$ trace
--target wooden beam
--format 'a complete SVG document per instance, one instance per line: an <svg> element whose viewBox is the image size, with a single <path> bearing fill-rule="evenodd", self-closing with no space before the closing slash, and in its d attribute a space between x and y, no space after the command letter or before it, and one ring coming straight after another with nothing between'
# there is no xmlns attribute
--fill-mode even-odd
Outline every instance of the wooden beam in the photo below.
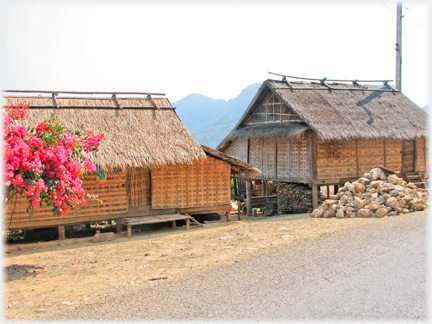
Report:
<svg viewBox="0 0 432 324"><path fill-rule="evenodd" d="M278 137L274 138L275 142L275 157L274 161L275 161L274 165L275 173L275 179L277 179L278 175L277 171L278 165L278 151L277 138Z"/></svg>
<svg viewBox="0 0 432 324"><path fill-rule="evenodd" d="M414 156L413 158L414 162L413 160L414 166L414 171L417 171L417 164L418 166L417 157L418 157L417 154L418 149L417 145L418 147L417 139L414 139Z"/></svg>
<svg viewBox="0 0 432 324"><path fill-rule="evenodd" d="M247 161L245 162L249 163L250 161L250 138L247 138Z"/></svg>

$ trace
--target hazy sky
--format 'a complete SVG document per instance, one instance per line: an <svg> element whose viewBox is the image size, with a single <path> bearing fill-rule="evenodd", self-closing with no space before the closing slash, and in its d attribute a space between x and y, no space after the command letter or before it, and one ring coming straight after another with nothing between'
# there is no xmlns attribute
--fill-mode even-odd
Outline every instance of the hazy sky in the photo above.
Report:
<svg viewBox="0 0 432 324"><path fill-rule="evenodd" d="M114 91L164 92L173 103L191 93L200 93L214 98L229 99L236 96L247 86L273 77L268 72L315 78L352 79L395 79L396 1L334 1L207 1L203 3L191 1L38 1L2 0L1 5L1 89L38 90ZM404 8L402 53L403 57L402 91L421 108L429 103L430 71L427 58L429 43L427 36L430 9L425 1L404 1Z"/></svg>

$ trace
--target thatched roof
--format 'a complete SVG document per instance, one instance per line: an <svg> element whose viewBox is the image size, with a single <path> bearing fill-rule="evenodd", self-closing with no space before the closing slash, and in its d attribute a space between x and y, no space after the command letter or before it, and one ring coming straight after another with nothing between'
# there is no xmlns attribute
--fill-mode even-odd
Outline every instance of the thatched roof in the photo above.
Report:
<svg viewBox="0 0 432 324"><path fill-rule="evenodd" d="M204 145L201 146L206 154L217 159L224 161L230 164L233 172L233 174L241 174L250 177L254 177L261 176L262 172L258 169L254 167L250 164L243 161L237 158L222 152L216 150L211 148Z"/></svg>
<svg viewBox="0 0 432 324"><path fill-rule="evenodd" d="M54 113L57 119L70 129L84 131L89 130L96 134L105 134L98 152L92 161L103 166L120 167L145 167L160 166L170 164L189 164L206 156L200 145L195 141L181 121L168 99L148 97L140 98L63 98L57 97L55 101L52 97L9 96L9 92L4 95L4 105L15 105L25 101L30 104L29 115L27 119L28 125L34 125L48 118ZM55 108L57 104L60 108Z"/></svg>
<svg viewBox="0 0 432 324"><path fill-rule="evenodd" d="M412 139L423 136L428 136L428 114L404 95L387 84L378 85L336 82L290 82L271 80L266 80L261 87L250 105L231 133L217 148L223 150L229 142L238 137L296 136L309 128L316 132L318 138L325 140L341 140L358 138L367 139ZM274 93L281 101L299 117L300 123L292 122L288 123L280 122L264 123L252 125L247 125L247 121L270 92Z"/></svg>

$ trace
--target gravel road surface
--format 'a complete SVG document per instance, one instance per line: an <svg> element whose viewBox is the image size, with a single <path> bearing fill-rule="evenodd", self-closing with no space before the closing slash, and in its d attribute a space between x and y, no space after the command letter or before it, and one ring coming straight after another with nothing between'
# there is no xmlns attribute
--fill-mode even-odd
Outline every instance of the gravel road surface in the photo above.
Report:
<svg viewBox="0 0 432 324"><path fill-rule="evenodd" d="M218 320L405 320L427 320L426 256L427 252L427 211L393 217L387 217L380 222L335 233L235 263L178 280L167 282L129 294L124 295L53 316L47 320Z"/></svg>

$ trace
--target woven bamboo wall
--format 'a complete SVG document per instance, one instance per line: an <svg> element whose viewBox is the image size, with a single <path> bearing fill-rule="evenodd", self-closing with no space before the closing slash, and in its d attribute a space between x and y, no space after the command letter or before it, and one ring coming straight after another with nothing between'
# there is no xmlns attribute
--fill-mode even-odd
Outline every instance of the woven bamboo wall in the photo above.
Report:
<svg viewBox="0 0 432 324"><path fill-rule="evenodd" d="M356 145L354 141L318 141L317 146L317 179L321 180L324 179L333 179L338 180L341 178L357 177Z"/></svg>
<svg viewBox="0 0 432 324"><path fill-rule="evenodd" d="M151 173L152 187L152 209L169 208L189 207L210 206L222 204L229 204L231 199L230 184L230 178L231 166L226 162L215 159L211 157L207 157L204 161L197 162L192 165L174 165L163 167L157 167L153 168Z"/></svg>
<svg viewBox="0 0 432 324"><path fill-rule="evenodd" d="M151 186L150 169L142 168L129 168L126 173L126 187L129 206L132 207L151 205Z"/></svg>
<svg viewBox="0 0 432 324"><path fill-rule="evenodd" d="M248 153L248 139L242 139L237 139L226 149L225 153L232 156L237 158L245 162L249 162L247 161Z"/></svg>
<svg viewBox="0 0 432 324"><path fill-rule="evenodd" d="M276 162L277 155L276 150L277 149L276 142L276 138L264 138L263 141L263 157L262 170L264 177L270 177L272 178L276 176L276 169L277 165Z"/></svg>
<svg viewBox="0 0 432 324"><path fill-rule="evenodd" d="M385 166L384 151L384 140L357 140L358 152L358 174L354 175L360 177L365 173L378 166Z"/></svg>
<svg viewBox="0 0 432 324"><path fill-rule="evenodd" d="M277 137L277 177L280 179L299 179L297 180L311 179L311 173L310 148L307 135L299 138L295 138Z"/></svg>
<svg viewBox="0 0 432 324"><path fill-rule="evenodd" d="M351 141L338 141L340 142L319 141L317 145L318 156L317 165L317 180L337 180L341 178L352 178L359 177L370 170L379 166L384 166L395 171L402 171L402 160L403 140L396 140L386 139L385 144L383 140L357 140L357 145L355 140ZM425 161L426 155L425 149L426 141L424 137L417 139L416 157L416 170L421 172L426 171ZM358 153L358 163L356 158ZM386 152L383 151L385 146Z"/></svg>
<svg viewBox="0 0 432 324"><path fill-rule="evenodd" d="M427 155L426 146L426 141L425 137L420 137L422 138L417 139L417 149L416 147L417 154L416 171L424 172L427 171L426 164L426 153Z"/></svg>
<svg viewBox="0 0 432 324"><path fill-rule="evenodd" d="M416 140L417 142L417 149L416 147L417 154L416 171L418 171L422 172L426 171L426 157L427 151L425 150L426 148L426 138L422 137L421 137Z"/></svg>
<svg viewBox="0 0 432 324"><path fill-rule="evenodd" d="M402 140L386 139L386 150L387 154L386 161L387 161L386 166L387 167L392 170L397 171L401 171L402 169Z"/></svg>
<svg viewBox="0 0 432 324"><path fill-rule="evenodd" d="M256 168L262 171L263 172L263 176L266 176L263 169L263 159L264 151L263 153L264 143L264 138L251 138L250 140L249 155L249 163L253 165Z"/></svg>
<svg viewBox="0 0 432 324"><path fill-rule="evenodd" d="M93 216L97 216L106 215L106 220L115 218L115 215L127 212L128 208L128 203L126 193L126 172L120 172L116 173L108 173L106 184L98 184L96 181L96 176L94 172L83 176L83 186L89 194L97 194L104 203L100 204L90 198L86 204L82 205L81 210L76 210L72 209L64 216L53 216L50 207L37 207L32 217L25 212L27 205L23 198L18 199L12 218L11 228L21 228L19 224L33 223L56 220L71 219L78 217L85 217L89 223ZM14 204L12 201L5 209L5 227L9 228L10 216Z"/></svg>

